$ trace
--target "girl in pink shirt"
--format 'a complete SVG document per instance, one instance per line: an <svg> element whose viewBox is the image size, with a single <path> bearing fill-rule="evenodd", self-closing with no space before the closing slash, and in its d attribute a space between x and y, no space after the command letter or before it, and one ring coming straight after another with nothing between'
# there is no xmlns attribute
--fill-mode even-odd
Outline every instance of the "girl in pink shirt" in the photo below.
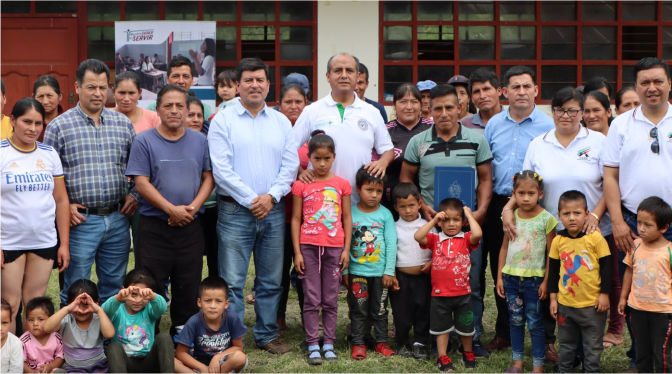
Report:
<svg viewBox="0 0 672 374"><path fill-rule="evenodd" d="M337 360L334 350L338 295L342 271L348 267L350 243L352 232L351 202L350 197L352 190L349 182L330 171L335 158L335 146L333 139L320 130L315 130L308 144L308 154L317 179L311 183L295 182L292 189L293 199L292 232L295 268L303 282L305 298L303 313L309 353L308 364L317 365L322 363L319 342L319 312L322 308L324 338L323 353L326 360Z"/></svg>

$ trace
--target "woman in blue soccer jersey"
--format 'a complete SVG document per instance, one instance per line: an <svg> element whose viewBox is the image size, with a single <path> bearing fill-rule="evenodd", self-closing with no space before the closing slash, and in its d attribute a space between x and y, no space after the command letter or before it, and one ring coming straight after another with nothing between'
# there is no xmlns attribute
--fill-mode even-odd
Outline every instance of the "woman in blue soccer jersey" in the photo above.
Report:
<svg viewBox="0 0 672 374"><path fill-rule="evenodd" d="M57 153L53 148L37 141L44 125L45 117L44 106L32 98L24 98L16 103L11 113L10 122L13 129L12 136L0 142L1 201L0 224L2 298L12 306L12 310L17 311L21 300L28 300L45 295L54 260L58 260L59 272L63 272L69 265L69 223L70 217L69 204L61 162ZM15 332L16 311L13 313L10 331ZM56 221L60 238L60 246L57 246Z"/></svg>

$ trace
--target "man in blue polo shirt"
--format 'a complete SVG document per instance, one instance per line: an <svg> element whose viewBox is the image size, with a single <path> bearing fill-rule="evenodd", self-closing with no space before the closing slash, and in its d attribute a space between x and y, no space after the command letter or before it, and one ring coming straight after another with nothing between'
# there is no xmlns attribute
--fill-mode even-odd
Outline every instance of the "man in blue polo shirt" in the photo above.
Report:
<svg viewBox="0 0 672 374"><path fill-rule="evenodd" d="M473 215L480 225L484 221L492 193L492 155L485 139L482 135L461 125L458 121L461 105L458 100L457 90L451 85L438 85L430 90L430 110L435 124L429 129L414 136L409 142L404 153L404 160L400 175L400 182L413 182L417 174L422 198L422 212L425 218L429 220L437 213L433 210L435 194L434 178L436 166L470 167L476 169L477 179L476 201L478 206ZM471 253L470 283L474 312L474 323L477 327L473 343L473 352L478 357L487 357L488 353L481 347L480 339L483 304L480 295L479 277L482 255L478 249Z"/></svg>
<svg viewBox="0 0 672 374"><path fill-rule="evenodd" d="M486 216L484 231L488 233L483 240L483 264L487 261L486 255L490 253L490 268L493 279L497 277L499 253L504 236L501 213L512 193L512 178L515 173L521 171L527 149L532 139L554 128L553 120L537 108L534 101L538 93L534 72L530 68L523 66L514 66L508 70L503 79L504 86L502 92L509 101L509 109L501 112L490 119L484 133L494 157L492 164L493 170L493 197ZM492 342L484 347L489 351L495 351L510 346L510 331L509 318L506 300L497 296L495 292L498 314L496 324L496 335ZM544 318L545 327L547 331L546 342L546 360L551 361L558 361L558 355L553 345L555 338L553 334L548 331L552 322L554 330L554 321L548 321ZM485 265L481 271L481 282L485 282Z"/></svg>

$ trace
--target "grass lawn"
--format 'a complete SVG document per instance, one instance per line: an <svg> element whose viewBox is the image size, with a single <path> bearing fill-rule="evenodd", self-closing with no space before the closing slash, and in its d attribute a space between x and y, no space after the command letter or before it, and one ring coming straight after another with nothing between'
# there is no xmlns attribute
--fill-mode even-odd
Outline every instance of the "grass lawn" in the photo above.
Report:
<svg viewBox="0 0 672 374"><path fill-rule="evenodd" d="M347 309L345 295L341 294L339 302L339 312L336 349L341 361L330 363L326 363L321 366L311 366L306 363L306 357L299 348L299 344L306 338L302 330L296 291L291 288L287 310L287 318L288 330L282 334L281 340L292 348L292 353L281 357L272 356L256 348L253 341L252 327L255 321L254 306L246 305L245 323L248 327L248 332L245 338L246 344L245 351L249 356L249 372L279 372L283 373L306 372L376 373L387 372L411 372L415 373L438 372L434 358L428 362L422 363L408 358L396 357L386 358L371 352L366 360L357 362L350 359L348 347L345 340L345 328L348 322ZM624 332L625 344L605 350L602 354L602 372L622 372L627 369L630 361L625 354L631 343L626 328ZM485 313L483 321L486 330L482 338L484 345L494 337L494 326L497 312L494 299L492 281L488 274L488 287L485 300ZM510 350L493 353L488 359L479 359L475 372L484 372L501 373L511 365ZM58 273L54 270L50 280L47 294L58 306ZM525 369L530 372L532 368L530 339L528 334L526 341L526 354ZM458 372L466 370L460 363L460 355L456 351L450 354ZM254 279L254 266L250 265L245 294L248 294ZM170 325L170 318L167 312L161 322L161 331L167 332ZM128 269L134 269L135 260L131 253ZM204 266L203 276L207 276L207 266ZM551 371L551 366L547 366L547 372ZM92 279L96 281L95 271ZM390 327L392 321L390 308Z"/></svg>

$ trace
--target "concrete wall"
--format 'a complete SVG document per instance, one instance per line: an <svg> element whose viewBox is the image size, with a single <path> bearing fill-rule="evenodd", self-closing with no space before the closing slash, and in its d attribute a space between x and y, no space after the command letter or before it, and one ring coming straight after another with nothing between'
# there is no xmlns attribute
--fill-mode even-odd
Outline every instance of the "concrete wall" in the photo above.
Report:
<svg viewBox="0 0 672 374"><path fill-rule="evenodd" d="M318 7L317 34L317 75L318 97L321 98L329 94L330 88L325 76L328 59L333 55L343 51L354 55L368 67L370 75L369 79L370 85L366 92L366 97L378 101L379 61L379 1L320 1L316 3Z"/></svg>

